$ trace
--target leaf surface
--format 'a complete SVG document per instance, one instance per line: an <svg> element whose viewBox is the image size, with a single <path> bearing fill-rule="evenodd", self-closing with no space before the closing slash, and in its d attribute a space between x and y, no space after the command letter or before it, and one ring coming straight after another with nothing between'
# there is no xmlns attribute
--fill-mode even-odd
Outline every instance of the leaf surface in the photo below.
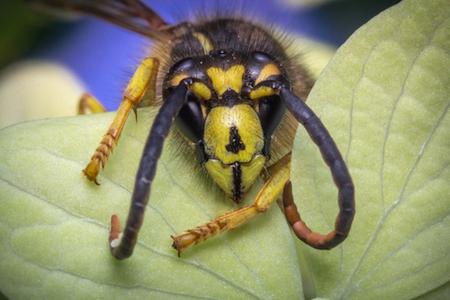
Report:
<svg viewBox="0 0 450 300"><path fill-rule="evenodd" d="M350 236L342 245L331 251L321 252L298 244L303 273L311 296L339 299L411 299L443 285L450 280L450 117L449 113L450 97L450 1L426 1L409 0L404 1L379 15L361 28L343 45L321 75L307 101L328 127L350 168L356 191L356 214ZM305 221L314 230L325 233L332 229L337 211L337 193L328 169L304 130L300 130L297 135L292 174L296 200Z"/></svg>
<svg viewBox="0 0 450 300"><path fill-rule="evenodd" d="M159 164L146 217L135 252L131 259L118 262L110 256L107 240L110 215L117 212L123 221L127 213L136 171L145 139L152 119L150 109L139 110L138 125L130 118L120 142L106 168L99 178L102 186L96 186L85 179L81 171L110 121L112 114L56 119L25 123L5 129L0 132L0 272L0 289L9 298L81 299L94 297L99 299L150 298L240 299L244 298L271 299L299 297L302 293L301 281L294 241L279 209L275 208L244 226L203 243L177 257L176 251L172 249L170 236L204 223L225 212L236 208L197 166L193 150L182 145L173 134L169 137ZM253 196L259 184L252 190Z"/></svg>

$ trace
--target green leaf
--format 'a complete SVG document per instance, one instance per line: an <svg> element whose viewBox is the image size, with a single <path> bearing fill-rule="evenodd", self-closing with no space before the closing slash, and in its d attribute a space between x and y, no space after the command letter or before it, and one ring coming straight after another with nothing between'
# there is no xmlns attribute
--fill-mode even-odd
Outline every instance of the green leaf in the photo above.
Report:
<svg viewBox="0 0 450 300"><path fill-rule="evenodd" d="M446 300L448 299L448 295L450 295L450 281L443 285L429 292L414 299L415 300Z"/></svg>
<svg viewBox="0 0 450 300"><path fill-rule="evenodd" d="M124 219L127 213L137 166L152 117L149 109L139 110L138 124L130 117L119 145L99 179L101 187L86 181L81 172L114 114L105 114L73 118L65 118L26 123L0 131L0 290L9 298L81 299L86 298L106 299L143 298L210 298L218 299L269 298L275 299L301 297L302 289L295 244L281 212L275 208L244 226L203 243L184 253L178 258L175 250L171 248L171 235L204 223L225 212L236 208L197 166L193 150L186 147L180 147L180 142L173 135L168 139L160 162L144 224L135 253L129 260L117 261L110 255L107 240L110 215L117 213Z"/></svg>
<svg viewBox="0 0 450 300"><path fill-rule="evenodd" d="M404 1L379 15L357 31L338 52L323 72L308 99L309 104L327 126L349 165L356 189L356 215L350 235L342 245L331 251L320 252L302 244L298 245L304 277L310 297L325 297L333 299L411 299L443 285L450 280L450 117L449 113L450 99L450 2L446 0L425 1L410 0ZM325 233L333 228L337 209L337 194L328 169L304 130L300 130L296 140L292 176L297 201L304 219L314 230Z"/></svg>

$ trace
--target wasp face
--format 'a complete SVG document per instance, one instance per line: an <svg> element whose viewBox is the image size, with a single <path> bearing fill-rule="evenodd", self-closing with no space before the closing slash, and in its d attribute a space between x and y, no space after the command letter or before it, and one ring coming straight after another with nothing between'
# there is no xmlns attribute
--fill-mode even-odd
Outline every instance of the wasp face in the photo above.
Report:
<svg viewBox="0 0 450 300"><path fill-rule="evenodd" d="M264 138L262 129L258 115L252 106L248 104L238 104L231 106L219 106L212 108L206 118L204 134L204 150L208 159L205 163L206 170L219 186L236 201L241 199L243 193L252 185L264 166L266 161L266 157L262 152L264 145Z"/></svg>
<svg viewBox="0 0 450 300"><path fill-rule="evenodd" d="M237 202L241 199L243 195L251 186L259 175L269 157L271 136L280 121L284 111L284 107L278 97L273 95L273 91L256 87L260 82L282 76L281 68L266 54L259 52L254 52L250 54L230 52L223 50L217 50L203 56L185 59L175 65L170 71L166 83L167 90L178 85L181 80L191 77L194 81L191 87L191 93L186 104L179 113L176 122L182 133L197 145L201 160L209 174L222 189Z"/></svg>

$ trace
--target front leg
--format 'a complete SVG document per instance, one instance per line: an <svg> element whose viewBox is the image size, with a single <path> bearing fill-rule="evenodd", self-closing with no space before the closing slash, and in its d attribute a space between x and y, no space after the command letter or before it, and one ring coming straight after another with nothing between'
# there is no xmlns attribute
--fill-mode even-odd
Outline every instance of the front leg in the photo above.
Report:
<svg viewBox="0 0 450 300"><path fill-rule="evenodd" d="M265 183L257 195L253 204L224 214L207 223L188 230L177 236L171 236L173 240L173 246L178 252L178 256L183 251L192 245L197 244L219 233L238 227L257 215L266 211L269 207L278 197L282 192L284 187L290 176L290 165L291 155L288 154L277 162L276 164L269 169L270 177Z"/></svg>
<svg viewBox="0 0 450 300"><path fill-rule="evenodd" d="M138 67L130 81L124 93L123 99L114 119L106 133L103 137L100 143L83 172L89 180L93 181L98 184L97 179L100 169L104 167L108 159L119 139L131 109L134 109L138 105L149 88L149 86L153 96L155 95L156 81L159 63L157 59L153 58L146 58Z"/></svg>

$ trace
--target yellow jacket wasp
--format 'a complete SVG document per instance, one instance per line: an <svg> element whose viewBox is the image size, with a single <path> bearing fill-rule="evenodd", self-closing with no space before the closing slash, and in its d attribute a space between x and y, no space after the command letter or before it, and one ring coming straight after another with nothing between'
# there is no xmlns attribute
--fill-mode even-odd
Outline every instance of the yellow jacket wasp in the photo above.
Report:
<svg viewBox="0 0 450 300"><path fill-rule="evenodd" d="M144 95L148 95L153 105L160 104L160 108L155 118L144 148L134 187L128 218L122 234L118 217L112 215L109 241L112 255L120 260L131 256L141 227L152 184L165 139L174 123L187 140L195 146L199 160L211 177L230 198L239 203L264 168L268 168L268 175L253 204L227 213L205 224L173 237L173 246L179 253L191 245L196 244L220 232L237 227L256 215L265 211L282 193L285 215L296 236L314 248L329 249L341 243L348 235L354 215L354 186L344 161L332 138L320 120L304 102L313 84L305 69L289 58L282 45L270 31L243 19L226 17L169 25L155 12L141 1L135 0L93 1L39 0L34 1L51 8L65 9L93 15L154 39L154 56L144 59L132 77L124 93L122 102L114 119L87 166L83 171L88 179L97 183L96 179L118 141L122 130L131 110L139 106ZM324 235L312 232L302 220L293 201L290 180L290 153L279 153L280 144L291 147L298 122L303 125L319 149L330 170L338 190L339 213L336 220L334 231ZM101 110L101 106L91 95L84 95L80 103L94 110Z"/></svg>

